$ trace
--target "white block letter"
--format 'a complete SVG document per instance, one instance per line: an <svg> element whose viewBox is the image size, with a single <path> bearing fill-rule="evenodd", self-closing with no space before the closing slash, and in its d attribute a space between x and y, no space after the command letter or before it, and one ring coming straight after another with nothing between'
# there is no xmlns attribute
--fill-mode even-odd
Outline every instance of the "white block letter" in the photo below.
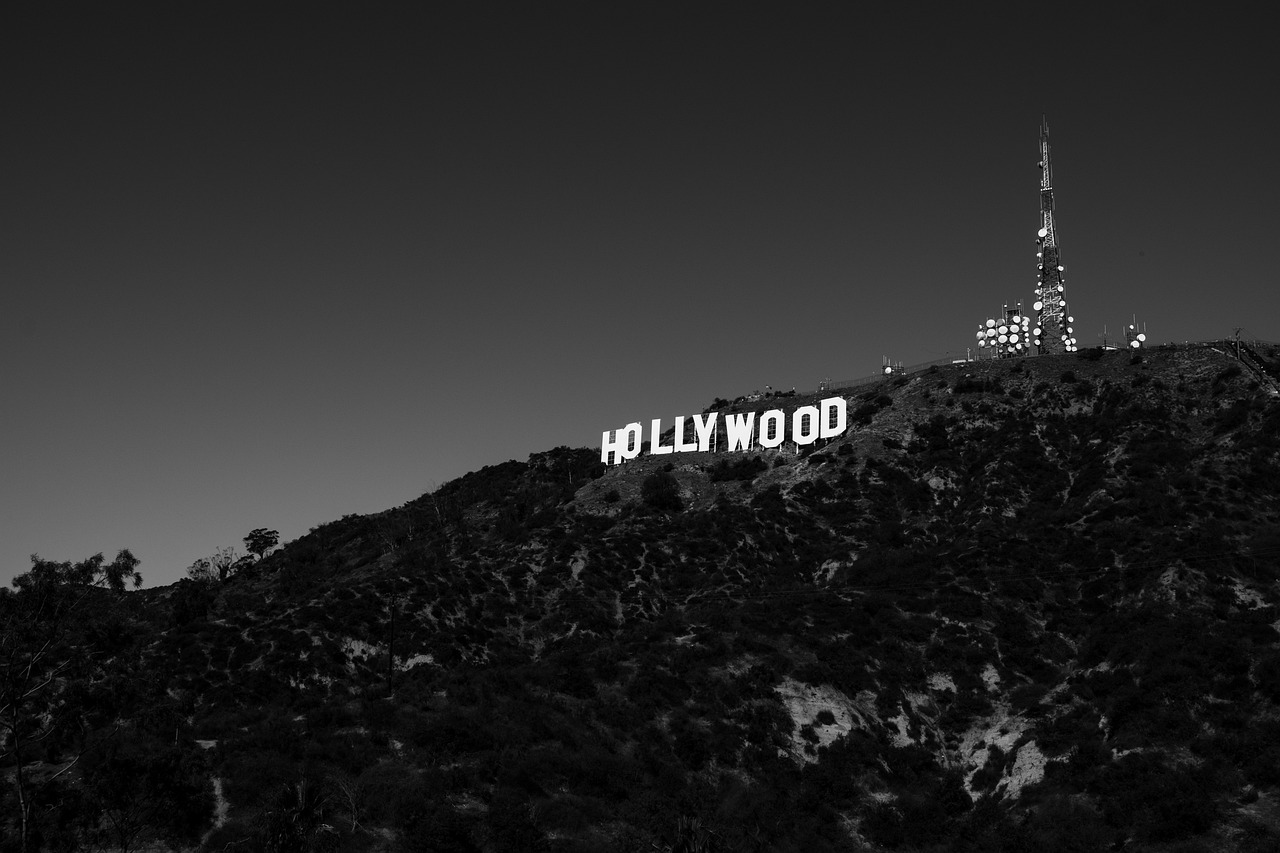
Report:
<svg viewBox="0 0 1280 853"><path fill-rule="evenodd" d="M826 398L820 402L821 413L821 424L820 437L825 439L839 435L845 431L847 424L847 408L846 401L841 397Z"/></svg>
<svg viewBox="0 0 1280 853"><path fill-rule="evenodd" d="M773 448L781 445L784 440L785 413L780 410L771 410L766 412L761 416L760 425L759 443L762 447Z"/></svg>
<svg viewBox="0 0 1280 853"><path fill-rule="evenodd" d="M755 416L755 411L743 414L727 414L726 421L727 449L731 452L735 450L751 450Z"/></svg>
<svg viewBox="0 0 1280 853"><path fill-rule="evenodd" d="M711 439L713 434L718 413L712 412L706 415L697 415L694 420L695 428L698 440L698 450L702 452L706 452L710 450Z"/></svg>
<svg viewBox="0 0 1280 853"><path fill-rule="evenodd" d="M674 448L675 452L690 452L698 450L697 443L686 443L684 440L684 416L677 416L675 419L675 429L674 438L675 444Z"/></svg>
<svg viewBox="0 0 1280 853"><path fill-rule="evenodd" d="M602 436L602 446L601 461L606 464L618 464L627 459L632 459L639 455L640 451L642 427L640 423L634 422L619 430L604 432ZM609 456L610 452L615 454L615 459L610 463ZM611 439L611 432L615 437Z"/></svg>
<svg viewBox="0 0 1280 853"><path fill-rule="evenodd" d="M673 452L673 446L662 446L660 443L661 429L660 427L661 419L652 419L651 426L650 453L654 455L668 454Z"/></svg>
<svg viewBox="0 0 1280 853"><path fill-rule="evenodd" d="M819 409L815 406L805 406L796 409L792 414L791 435L792 440L798 445L807 445L813 443L819 435Z"/></svg>

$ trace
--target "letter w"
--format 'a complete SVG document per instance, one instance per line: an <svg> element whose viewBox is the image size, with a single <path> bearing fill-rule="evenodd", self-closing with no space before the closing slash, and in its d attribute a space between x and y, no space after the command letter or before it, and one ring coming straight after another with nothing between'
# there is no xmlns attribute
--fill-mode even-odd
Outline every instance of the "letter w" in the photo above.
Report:
<svg viewBox="0 0 1280 853"><path fill-rule="evenodd" d="M754 428L755 412L751 412L743 414L727 414L725 420L728 451L740 450L749 450L751 446Z"/></svg>

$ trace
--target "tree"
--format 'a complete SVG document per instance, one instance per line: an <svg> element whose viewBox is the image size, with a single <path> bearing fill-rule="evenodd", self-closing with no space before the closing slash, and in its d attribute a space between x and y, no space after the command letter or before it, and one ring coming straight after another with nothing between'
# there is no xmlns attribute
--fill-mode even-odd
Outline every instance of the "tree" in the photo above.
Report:
<svg viewBox="0 0 1280 853"><path fill-rule="evenodd" d="M31 570L13 579L14 591L0 589L0 733L0 762L13 761L12 785L16 796L18 849L23 853L34 848L34 839L38 837L35 804L40 794L76 765L85 752L83 746L68 763L39 777L28 773L24 764L33 761L38 753L58 757L59 738L84 731L83 710L62 701L72 688L76 671L100 665L103 656L95 646L94 622L91 605L101 590L111 591L108 603L124 592L126 579L140 587L139 561L124 548L109 565L100 553L78 563L46 561L33 554Z"/></svg>
<svg viewBox="0 0 1280 853"><path fill-rule="evenodd" d="M279 539L278 531L259 528L252 531L245 537L244 541L248 552L257 556L258 561L262 559L269 551L277 546Z"/></svg>
<svg viewBox="0 0 1280 853"><path fill-rule="evenodd" d="M676 478L666 471L659 470L650 475L643 480L641 486L642 499L646 505L658 510L677 512L683 509L683 502L680 496L680 486Z"/></svg>
<svg viewBox="0 0 1280 853"><path fill-rule="evenodd" d="M187 570L187 575L194 581L207 585L224 582L251 561L245 556L239 555L232 546L219 546L209 558L198 558Z"/></svg>
<svg viewBox="0 0 1280 853"><path fill-rule="evenodd" d="M211 559L211 563L216 572L219 581L223 582L237 570L243 558L237 554L232 546L218 547Z"/></svg>
<svg viewBox="0 0 1280 853"><path fill-rule="evenodd" d="M213 817L214 799L200 751L189 744L183 746L160 737L163 733L130 728L105 738L100 749L87 754L83 770L83 784L90 839L127 853L149 836L155 835L176 846L194 845Z"/></svg>
<svg viewBox="0 0 1280 853"><path fill-rule="evenodd" d="M187 570L187 574L190 579L200 584L207 585L211 585L219 580L219 572L213 565L210 559L206 558L199 558L193 562Z"/></svg>

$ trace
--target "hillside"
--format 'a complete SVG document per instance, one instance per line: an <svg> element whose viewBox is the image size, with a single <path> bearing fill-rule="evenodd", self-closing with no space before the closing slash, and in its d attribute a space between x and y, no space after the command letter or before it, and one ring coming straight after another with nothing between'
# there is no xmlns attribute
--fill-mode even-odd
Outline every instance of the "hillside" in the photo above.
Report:
<svg viewBox="0 0 1280 853"><path fill-rule="evenodd" d="M192 582L105 598L63 642L100 664L58 673L43 712L69 720L24 757L29 778L47 778L39 839L58 850L107 826L108 810L88 794L102 778L158 763L203 793L180 831L153 810L124 848L158 837L201 849L683 851L957 850L1276 850L1280 839L1280 401L1266 372L1280 367L1276 349L1255 349L1247 363L1212 348L1183 347L946 365L849 391L849 431L800 453L686 453L603 467L597 450L561 448L481 469L397 509L327 523L217 586ZM803 405L817 398L789 397L719 406L734 412Z"/></svg>

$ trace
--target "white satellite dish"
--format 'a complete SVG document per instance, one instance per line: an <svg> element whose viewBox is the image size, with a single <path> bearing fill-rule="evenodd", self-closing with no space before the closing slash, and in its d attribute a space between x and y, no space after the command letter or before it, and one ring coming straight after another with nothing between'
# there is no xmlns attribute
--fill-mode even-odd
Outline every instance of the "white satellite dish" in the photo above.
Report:
<svg viewBox="0 0 1280 853"><path fill-rule="evenodd" d="M1040 228L1037 234L1038 237L1043 238L1047 235L1047 228Z"/></svg>
<svg viewBox="0 0 1280 853"><path fill-rule="evenodd" d="M1008 342L1008 336L1005 334L1001 334L998 339L999 343L1004 344Z"/></svg>
<svg viewBox="0 0 1280 853"><path fill-rule="evenodd" d="M1140 343L1135 340L1130 342L1130 346L1133 348L1138 348L1140 347Z"/></svg>
<svg viewBox="0 0 1280 853"><path fill-rule="evenodd" d="M1061 272L1065 271L1065 267L1061 265L1060 264L1057 268L1059 272Z"/></svg>
<svg viewBox="0 0 1280 853"><path fill-rule="evenodd" d="M987 328L994 328L996 324L995 319L988 319L985 324Z"/></svg>
<svg viewBox="0 0 1280 853"><path fill-rule="evenodd" d="M1068 316L1067 321L1073 323L1074 321L1074 317L1072 316Z"/></svg>
<svg viewBox="0 0 1280 853"><path fill-rule="evenodd" d="M1146 338L1145 333L1141 333L1137 335L1137 340L1141 342L1145 342Z"/></svg>
<svg viewBox="0 0 1280 853"><path fill-rule="evenodd" d="M1033 341L1036 346L1040 346L1042 341L1038 338L1037 338Z"/></svg>
<svg viewBox="0 0 1280 853"><path fill-rule="evenodd" d="M1015 333L1010 335L1009 338L1010 342L1017 344L1019 340L1019 335Z"/></svg>

